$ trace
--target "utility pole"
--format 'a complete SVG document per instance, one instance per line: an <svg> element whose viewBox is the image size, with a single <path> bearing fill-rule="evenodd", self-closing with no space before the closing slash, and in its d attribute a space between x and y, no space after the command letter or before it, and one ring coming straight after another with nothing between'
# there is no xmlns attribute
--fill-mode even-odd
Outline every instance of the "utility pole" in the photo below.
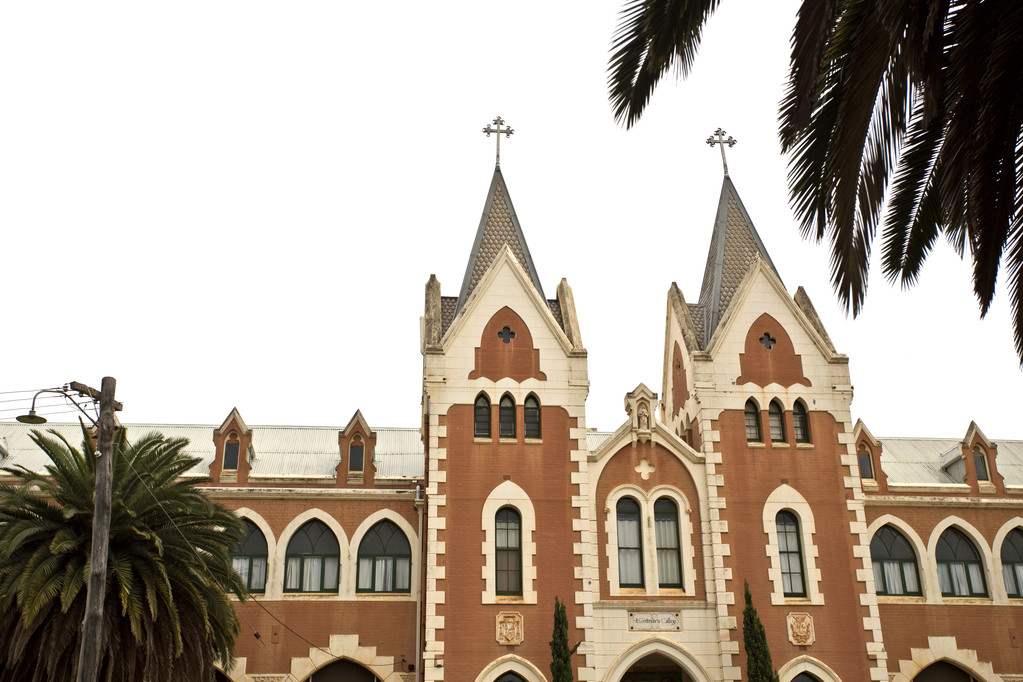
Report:
<svg viewBox="0 0 1023 682"><path fill-rule="evenodd" d="M98 445L99 453L97 457L89 583L87 589L86 608L82 628L82 642L79 654L77 682L96 682L99 674L100 656L103 646L103 631L102 627L111 515L113 438L115 429L114 412L122 409L122 405L114 399L116 380L111 377L103 377L100 391L77 382L70 382L71 390L98 400L100 407L100 417L98 427Z"/></svg>

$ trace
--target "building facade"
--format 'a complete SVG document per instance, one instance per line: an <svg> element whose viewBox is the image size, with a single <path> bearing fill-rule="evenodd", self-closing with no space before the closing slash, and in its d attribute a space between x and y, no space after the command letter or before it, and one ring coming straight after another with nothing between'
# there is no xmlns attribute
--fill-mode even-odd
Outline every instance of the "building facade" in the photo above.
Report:
<svg viewBox="0 0 1023 682"><path fill-rule="evenodd" d="M416 428L374 428L359 411L343 428L249 427L236 409L218 426L128 425L129 437L152 430L189 438L211 495L247 519L234 559L254 598L236 606L244 624L235 666L217 676L232 681L537 682L548 680L555 598L567 606L575 679L588 682L715 682L745 680L742 623L746 585L763 623L780 682L1023 680L1023 441L992 441L973 423L961 439L877 439L851 413L852 388L847 357L838 352L802 288L789 295L728 175L724 177L702 288L692 304L673 283L668 290L661 394L641 384L624 395L624 421L613 431L595 431L586 422L587 355L571 289L565 279L546 297L499 166L492 181L461 287L446 296L435 276L426 283L421 345L423 360L422 423ZM22 424L0 423L2 463L43 468ZM55 425L73 437L75 425Z"/></svg>

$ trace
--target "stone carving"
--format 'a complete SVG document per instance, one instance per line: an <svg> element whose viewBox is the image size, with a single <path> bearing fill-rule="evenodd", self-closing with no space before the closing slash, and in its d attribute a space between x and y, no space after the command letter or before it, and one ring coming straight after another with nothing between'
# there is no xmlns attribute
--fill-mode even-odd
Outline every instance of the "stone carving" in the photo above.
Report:
<svg viewBox="0 0 1023 682"><path fill-rule="evenodd" d="M815 634L812 616L808 613L789 613L787 616L787 626L790 642L795 645L800 646L809 646L813 644L815 640Z"/></svg>
<svg viewBox="0 0 1023 682"><path fill-rule="evenodd" d="M284 674L254 674L249 676L252 682L285 682L288 676Z"/></svg>
<svg viewBox="0 0 1023 682"><path fill-rule="evenodd" d="M646 402L640 402L638 409L638 414L639 430L649 430L649 411Z"/></svg>
<svg viewBox="0 0 1023 682"><path fill-rule="evenodd" d="M667 632L672 631L676 632L681 631L681 620L679 612L628 612L629 631L663 631Z"/></svg>
<svg viewBox="0 0 1023 682"><path fill-rule="evenodd" d="M499 645L512 646L521 644L524 638L523 618L520 612L499 612L496 618L496 639Z"/></svg>

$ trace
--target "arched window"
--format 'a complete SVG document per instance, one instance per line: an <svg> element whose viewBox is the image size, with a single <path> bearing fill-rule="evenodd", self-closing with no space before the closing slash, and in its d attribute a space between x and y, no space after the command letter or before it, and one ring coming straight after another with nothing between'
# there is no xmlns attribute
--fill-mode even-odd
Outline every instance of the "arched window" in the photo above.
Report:
<svg viewBox="0 0 1023 682"><path fill-rule="evenodd" d="M654 522L657 553L658 581L661 588L683 588L681 565L678 513L678 508L674 501L666 497L661 497L654 504Z"/></svg>
<svg viewBox="0 0 1023 682"><path fill-rule="evenodd" d="M541 438L541 420L540 405L538 400L535 396L531 394L526 399L524 403L524 421L525 437L537 439Z"/></svg>
<svg viewBox="0 0 1023 682"><path fill-rule="evenodd" d="M349 472L354 473L362 473L364 470L364 444L360 434L355 434L349 446Z"/></svg>
<svg viewBox="0 0 1023 682"><path fill-rule="evenodd" d="M525 682L522 677L517 674L513 672L508 672L499 677L496 682Z"/></svg>
<svg viewBox="0 0 1023 682"><path fill-rule="evenodd" d="M244 519L245 526L237 546L231 553L232 564L235 571L242 579L250 593L263 593L265 589L268 551L266 538L258 527L248 519Z"/></svg>
<svg viewBox="0 0 1023 682"><path fill-rule="evenodd" d="M756 403L751 399L746 402L744 411L746 432L748 442L762 442L759 408Z"/></svg>
<svg viewBox="0 0 1023 682"><path fill-rule="evenodd" d="M772 442L785 442L784 417L784 412L780 404L776 401L772 401L769 405L769 421L771 438Z"/></svg>
<svg viewBox="0 0 1023 682"><path fill-rule="evenodd" d="M1003 576L1008 596L1014 598L1023 598L1023 531L1017 528L1009 532L1002 545L1001 556Z"/></svg>
<svg viewBox="0 0 1023 682"><path fill-rule="evenodd" d="M626 497L619 500L617 504L617 528L619 571L619 583L621 587L636 588L642 588L644 584L643 573L640 507L634 499Z"/></svg>
<svg viewBox="0 0 1023 682"><path fill-rule="evenodd" d="M284 592L334 592L338 589L339 551L339 544L335 535L324 523L318 520L311 520L302 526L291 539L287 547Z"/></svg>
<svg viewBox="0 0 1023 682"><path fill-rule="evenodd" d="M798 443L810 443L810 434L808 414L806 407L801 400L797 400L794 404L793 409L793 426L795 441Z"/></svg>
<svg viewBox="0 0 1023 682"><path fill-rule="evenodd" d="M515 422L515 403L510 395L506 394L500 399L499 418L500 438L514 438L516 435Z"/></svg>
<svg viewBox="0 0 1023 682"><path fill-rule="evenodd" d="M912 548L904 536L890 525L884 525L876 532L871 542L870 547L876 591L877 595L921 595L916 557Z"/></svg>
<svg viewBox="0 0 1023 682"><path fill-rule="evenodd" d="M491 407L490 402L486 395L481 393L476 399L474 405L474 437L489 438L491 435Z"/></svg>
<svg viewBox="0 0 1023 682"><path fill-rule="evenodd" d="M376 524L366 533L359 546L357 588L357 592L410 592L411 551L409 541L403 532L392 521L384 520Z"/></svg>
<svg viewBox="0 0 1023 682"><path fill-rule="evenodd" d="M497 512L496 519L496 595L522 595L521 517L518 511L511 507L504 507Z"/></svg>
<svg viewBox="0 0 1023 682"><path fill-rule="evenodd" d="M819 678L809 673L803 672L798 675L792 679L792 682L820 682Z"/></svg>
<svg viewBox="0 0 1023 682"><path fill-rule="evenodd" d="M865 443L859 443L858 448L857 456L860 475L861 479L874 479L871 454Z"/></svg>
<svg viewBox="0 0 1023 682"><path fill-rule="evenodd" d="M776 526L779 549L779 555L782 575L783 591L785 597L806 597L799 524L797 517L790 511L781 511L776 516Z"/></svg>
<svg viewBox="0 0 1023 682"><path fill-rule="evenodd" d="M987 596L986 585L983 574L983 566L980 556L971 541L958 529L949 526L941 535L935 550L940 590L943 596Z"/></svg>
<svg viewBox="0 0 1023 682"><path fill-rule="evenodd" d="M973 452L976 475L978 481L989 481L990 477L988 469L986 457L984 452L979 446L975 446Z"/></svg>

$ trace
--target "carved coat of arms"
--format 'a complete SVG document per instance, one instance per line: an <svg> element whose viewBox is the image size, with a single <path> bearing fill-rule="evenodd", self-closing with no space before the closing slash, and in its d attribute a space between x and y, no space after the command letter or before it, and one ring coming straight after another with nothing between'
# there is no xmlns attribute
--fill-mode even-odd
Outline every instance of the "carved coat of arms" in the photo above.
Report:
<svg viewBox="0 0 1023 682"><path fill-rule="evenodd" d="M515 612L501 612L497 615L496 622L496 637L498 644L507 646L521 644L524 638L523 627L523 619L521 613Z"/></svg>
<svg viewBox="0 0 1023 682"><path fill-rule="evenodd" d="M808 613L789 613L787 617L787 627L789 635L789 639L792 644L799 646L808 646L813 644L815 640L814 626L812 616Z"/></svg>

